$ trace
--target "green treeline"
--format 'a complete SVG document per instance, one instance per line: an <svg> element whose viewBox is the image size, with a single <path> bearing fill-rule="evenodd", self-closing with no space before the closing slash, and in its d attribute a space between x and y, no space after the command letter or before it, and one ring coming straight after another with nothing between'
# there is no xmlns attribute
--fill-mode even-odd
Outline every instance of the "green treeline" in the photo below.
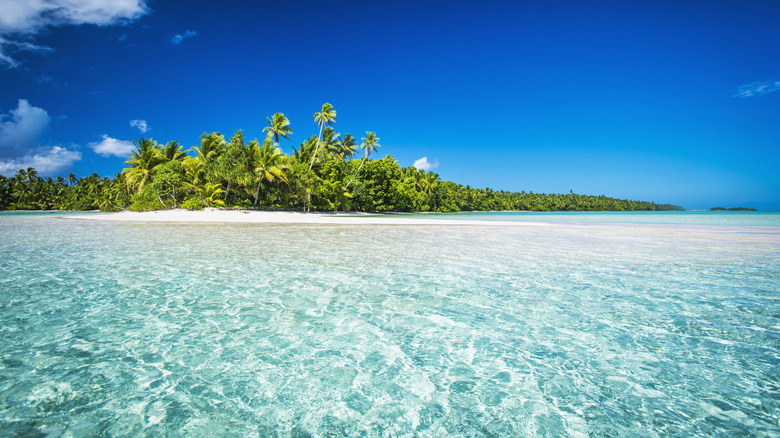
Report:
<svg viewBox="0 0 780 438"><path fill-rule="evenodd" d="M268 119L264 140L246 141L240 129L229 140L219 133L202 134L200 145L185 151L175 140L164 145L147 138L140 139L126 162L128 166L112 179L94 174L84 178L69 177L40 178L34 168L22 169L9 179L0 175L0 210L91 210L114 211L124 209L139 211L175 208L233 207L277 210L352 211L376 212L525 210L540 211L613 211L682 209L676 206L574 194L552 194L516 193L473 188L441 180L437 174L412 167L402 168L390 155L380 159L370 159L370 155L380 147L379 138L371 131L360 142L350 134L340 135L332 127L337 112L326 103L321 112L314 113L319 133L306 139L289 155L282 152L278 142L292 133L289 120L279 112Z"/></svg>
<svg viewBox="0 0 780 438"><path fill-rule="evenodd" d="M718 207L714 207L709 210L714 211L758 211L758 210L754 208L744 207L734 207L730 208Z"/></svg>

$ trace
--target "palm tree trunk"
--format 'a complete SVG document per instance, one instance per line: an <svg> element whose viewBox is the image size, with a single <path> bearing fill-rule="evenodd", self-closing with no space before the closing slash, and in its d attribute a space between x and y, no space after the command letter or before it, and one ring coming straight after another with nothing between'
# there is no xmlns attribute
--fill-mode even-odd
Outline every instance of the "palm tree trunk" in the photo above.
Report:
<svg viewBox="0 0 780 438"><path fill-rule="evenodd" d="M260 180L257 187L256 194L255 196L253 205L256 206L258 201L259 194L262 181L263 180Z"/></svg>
<svg viewBox="0 0 780 438"><path fill-rule="evenodd" d="M349 181L345 187L345 189L348 188L348 187L355 178L362 166L367 156L366 154L361 161L361 162L358 169L357 170L350 181Z"/></svg>
<svg viewBox="0 0 780 438"><path fill-rule="evenodd" d="M320 144L322 131L324 126L323 122L320 126L320 132L319 130L318 140L311 163L310 164L309 170L311 170L315 159L316 159L316 155Z"/></svg>

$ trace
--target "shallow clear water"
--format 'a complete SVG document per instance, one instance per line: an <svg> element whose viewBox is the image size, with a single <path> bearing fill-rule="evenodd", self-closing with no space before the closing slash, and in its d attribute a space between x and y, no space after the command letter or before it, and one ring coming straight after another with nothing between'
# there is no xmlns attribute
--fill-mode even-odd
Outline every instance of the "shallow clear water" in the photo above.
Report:
<svg viewBox="0 0 780 438"><path fill-rule="evenodd" d="M780 227L766 226L561 223L545 226L332 226L135 224L58 219L45 215L0 215L0 435L17 436L551 436L777 436L780 432Z"/></svg>
<svg viewBox="0 0 780 438"><path fill-rule="evenodd" d="M418 217L426 217L438 219L495 221L508 221L597 224L612 223L672 224L703 225L750 226L767 226L780 227L780 212L772 211L675 211L635 212L626 212L481 212L437 213L424 213L412 215Z"/></svg>

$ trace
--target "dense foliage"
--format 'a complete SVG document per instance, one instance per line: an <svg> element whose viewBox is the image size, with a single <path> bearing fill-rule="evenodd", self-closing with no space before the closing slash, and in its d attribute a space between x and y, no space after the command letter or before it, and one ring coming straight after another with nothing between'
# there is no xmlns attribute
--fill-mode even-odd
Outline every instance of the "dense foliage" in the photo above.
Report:
<svg viewBox="0 0 780 438"><path fill-rule="evenodd" d="M441 180L437 174L412 167L403 168L390 156L371 160L369 155L380 147L379 139L374 132L367 132L361 143L349 134L340 135L331 126L337 114L328 103L314 116L320 133L310 136L289 155L282 152L278 142L292 133L289 120L279 112L268 118L264 141L246 141L240 129L227 141L221 133L202 134L200 145L186 151L175 141L162 145L148 138L140 139L126 162L128 166L112 179L93 175L79 179L72 173L66 178L40 178L34 168L22 169L9 179L0 175L0 209L80 210L97 209L108 211L127 209L136 211L178 208L230 207L316 211L440 211L531 210L535 211L658 210L681 209L675 206L575 194L554 194L514 193L473 188ZM361 158L355 157L359 146L365 152Z"/></svg>
<svg viewBox="0 0 780 438"><path fill-rule="evenodd" d="M709 210L714 211L758 211L758 210L754 208L744 207L734 207L730 208L718 207L714 207Z"/></svg>

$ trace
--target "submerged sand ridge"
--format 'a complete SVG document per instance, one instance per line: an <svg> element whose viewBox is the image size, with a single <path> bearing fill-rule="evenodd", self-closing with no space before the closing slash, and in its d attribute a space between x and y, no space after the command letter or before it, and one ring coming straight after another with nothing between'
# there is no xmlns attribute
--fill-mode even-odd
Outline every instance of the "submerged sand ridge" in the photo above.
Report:
<svg viewBox="0 0 780 438"><path fill-rule="evenodd" d="M412 217L403 214L391 215L360 213L314 213L270 211L229 210L209 209L198 211L193 211L181 209L144 212L128 212L104 213L74 216L66 216L70 219L146 222L224 223L290 224L347 225L486 225L494 226L549 225L544 223L532 222L468 220L458 220L427 218L418 216Z"/></svg>

